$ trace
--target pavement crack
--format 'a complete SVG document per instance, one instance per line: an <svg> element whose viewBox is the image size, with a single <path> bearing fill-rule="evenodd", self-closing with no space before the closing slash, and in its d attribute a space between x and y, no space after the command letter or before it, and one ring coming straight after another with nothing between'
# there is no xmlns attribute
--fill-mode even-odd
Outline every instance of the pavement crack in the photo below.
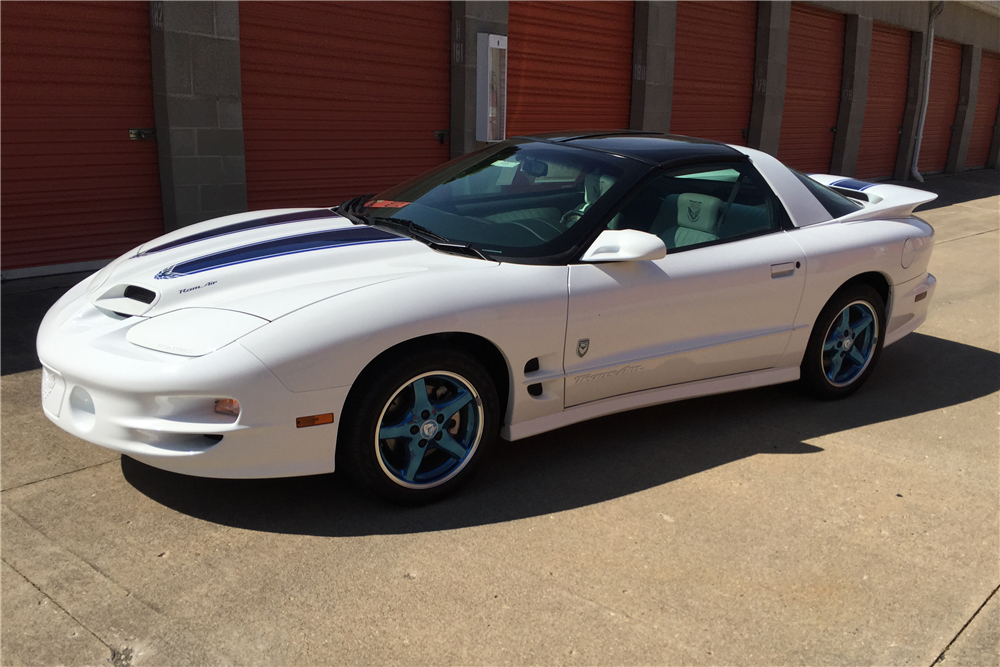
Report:
<svg viewBox="0 0 1000 667"><path fill-rule="evenodd" d="M106 642L89 627L78 618L71 613L67 608L60 604L52 597L46 593L33 581L23 572L18 569L12 562L5 558L0 558L2 562L23 578L42 596L49 601L90 634L110 651L113 655L116 650Z"/></svg>
<svg viewBox="0 0 1000 667"><path fill-rule="evenodd" d="M989 230L972 234L966 236L958 237L941 241L935 241L935 245L942 245L956 241L968 239L987 234L995 233L1000 231L1000 229L992 229L994 230Z"/></svg>
<svg viewBox="0 0 1000 667"><path fill-rule="evenodd" d="M56 479L77 473L110 464L120 462L120 458L88 466L61 473L22 484L2 489L3 494L4 493L28 487L32 485L47 481Z"/></svg>
<svg viewBox="0 0 1000 667"><path fill-rule="evenodd" d="M992 591L962 627L941 653L931 665L930 667L940 664L945 658L948 651L977 616L997 593L1000 588L1000 584L992 590Z"/></svg>
<svg viewBox="0 0 1000 667"><path fill-rule="evenodd" d="M156 614L161 616L163 612L160 607L146 600L125 586L96 564L56 540L30 521L22 514L3 502L3 507L16 516L30 528L47 540L56 545L66 553L75 558L102 577L116 586L124 592L126 597L130 597Z"/></svg>

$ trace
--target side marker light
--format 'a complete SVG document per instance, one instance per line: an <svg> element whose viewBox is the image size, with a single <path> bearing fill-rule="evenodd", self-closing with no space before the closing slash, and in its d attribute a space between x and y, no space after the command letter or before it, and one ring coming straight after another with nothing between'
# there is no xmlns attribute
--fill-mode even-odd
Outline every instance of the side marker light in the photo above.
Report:
<svg viewBox="0 0 1000 667"><path fill-rule="evenodd" d="M215 412L221 414L235 416L239 417L240 411L240 405L238 401L234 399L230 399L218 399L215 403Z"/></svg>
<svg viewBox="0 0 1000 667"><path fill-rule="evenodd" d="M927 297L928 292L925 291L915 296L915 302L919 302Z"/></svg>
<svg viewBox="0 0 1000 667"><path fill-rule="evenodd" d="M334 419L334 413L325 413L316 415L300 417L296 418L296 427L300 428L333 423Z"/></svg>

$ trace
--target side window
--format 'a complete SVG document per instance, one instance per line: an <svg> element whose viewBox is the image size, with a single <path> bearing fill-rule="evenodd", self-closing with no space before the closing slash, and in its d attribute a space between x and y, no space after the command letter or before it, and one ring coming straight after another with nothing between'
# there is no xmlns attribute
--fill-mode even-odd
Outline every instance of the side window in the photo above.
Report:
<svg viewBox="0 0 1000 667"><path fill-rule="evenodd" d="M668 251L739 239L779 230L781 226L780 205L754 168L745 162L731 165L702 165L670 171L660 175L640 190L620 211L610 224L612 228L641 230L657 235L664 241Z"/></svg>
<svg viewBox="0 0 1000 667"><path fill-rule="evenodd" d="M863 206L805 175L795 170L790 170L811 192L834 218L838 218L860 210Z"/></svg>

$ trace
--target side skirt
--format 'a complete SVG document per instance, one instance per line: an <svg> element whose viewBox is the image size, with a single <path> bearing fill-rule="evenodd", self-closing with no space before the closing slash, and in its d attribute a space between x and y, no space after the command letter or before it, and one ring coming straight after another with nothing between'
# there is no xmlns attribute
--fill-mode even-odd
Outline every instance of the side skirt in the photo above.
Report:
<svg viewBox="0 0 1000 667"><path fill-rule="evenodd" d="M500 435L507 440L518 440L587 420L639 408L702 396L725 393L795 381L800 378L800 368L795 367L758 371L687 383L668 387L642 391L575 406L559 413L505 426Z"/></svg>

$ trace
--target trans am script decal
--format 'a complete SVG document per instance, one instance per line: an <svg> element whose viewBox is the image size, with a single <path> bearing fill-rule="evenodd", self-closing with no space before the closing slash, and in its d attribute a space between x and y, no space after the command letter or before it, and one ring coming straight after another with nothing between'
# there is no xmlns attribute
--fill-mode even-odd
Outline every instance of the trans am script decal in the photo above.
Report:
<svg viewBox="0 0 1000 667"><path fill-rule="evenodd" d="M596 380L600 380L641 371L643 370L643 365L630 365L615 370L596 373L584 374L576 377L573 384L580 384Z"/></svg>

